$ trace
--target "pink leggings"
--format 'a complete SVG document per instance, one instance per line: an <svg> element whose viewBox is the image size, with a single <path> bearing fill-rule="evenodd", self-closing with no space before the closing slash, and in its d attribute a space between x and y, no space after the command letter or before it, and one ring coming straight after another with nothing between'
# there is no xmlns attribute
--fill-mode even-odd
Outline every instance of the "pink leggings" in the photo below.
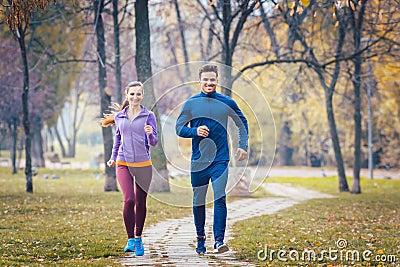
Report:
<svg viewBox="0 0 400 267"><path fill-rule="evenodd" d="M141 236L142 234L144 224L146 215L146 200L152 177L152 166L140 167L130 167L119 165L116 166L116 175L124 196L124 201L123 216L128 238L133 238L136 236Z"/></svg>

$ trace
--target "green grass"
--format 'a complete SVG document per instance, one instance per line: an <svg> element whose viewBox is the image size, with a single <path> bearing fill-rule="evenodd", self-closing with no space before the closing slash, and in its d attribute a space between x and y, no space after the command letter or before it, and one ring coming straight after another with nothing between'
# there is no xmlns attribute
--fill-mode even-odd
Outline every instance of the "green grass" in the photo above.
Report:
<svg viewBox="0 0 400 267"><path fill-rule="evenodd" d="M123 197L121 192L103 192L104 178L94 170L60 170L38 169L38 175L34 177L34 194L25 193L25 180L22 170L16 175L11 175L11 168L0 168L0 261L2 266L118 266L116 259L122 256L126 238L122 216ZM190 214L191 209L168 206L148 197L148 213L145 226L169 218L174 218ZM58 175L60 179L43 179L44 173L50 177L54 174ZM180 196L170 196L176 198Z"/></svg>
<svg viewBox="0 0 400 267"><path fill-rule="evenodd" d="M12 176L10 168L0 168L0 266L119 266L117 259L122 256L126 238L122 216L123 197L121 192L103 192L104 178L96 170L38 169L38 175L34 177L34 194L25 193L25 179L22 171ZM263 260L257 260L257 253L266 247L276 250L280 249L301 251L306 248L319 252L325 249L336 248L335 242L340 238L347 239L348 249L363 251L367 249L376 254L396 254L399 262L400 240L399 236L400 228L400 181L392 180L362 180L362 194L338 193L336 177L327 178L267 178L266 185L270 182L286 183L295 186L303 186L336 196L332 199L314 199L294 206L279 213L243 221L235 224L235 238L229 242L241 259L253 262L262 266L319 266L339 266L340 262L321 261L315 262L291 261L287 262ZM148 198L148 214L145 227L159 221L191 214L191 208L179 208L160 203L152 198ZM164 198L172 202L178 202L181 191ZM253 197L269 196L260 188ZM54 174L60 175L59 179L43 179L44 174L50 176ZM367 262L357 262L347 266L367 266ZM369 266L379 266L376 262ZM228 198L229 201L239 198Z"/></svg>
<svg viewBox="0 0 400 267"><path fill-rule="evenodd" d="M287 183L293 186L304 186L322 192L332 194L336 198L326 199L315 199L303 202L276 214L262 216L239 222L234 225L235 232L234 237L230 244L238 253L238 257L255 263L261 266L400 266L400 180L374 180L362 179L362 194L356 195L348 193L338 193L337 184L337 179L333 177L328 178L271 178L267 179L266 187L271 182ZM317 256L324 250L337 249L336 241L344 238L347 242L347 247L342 250L345 256L348 251L357 250L360 254L369 249L372 253L370 258L380 255L396 255L397 261L391 264L387 262L369 262L360 260L346 262L346 256L342 257L343 261L337 260L330 260L335 254L322 260L309 260L296 259L296 251L300 255L306 249L313 250ZM292 251L291 258L286 253L287 262L278 260L277 253L278 249L288 253ZM267 247L267 259L258 259L257 254L262 249L261 258ZM271 260L270 253L275 250Z"/></svg>

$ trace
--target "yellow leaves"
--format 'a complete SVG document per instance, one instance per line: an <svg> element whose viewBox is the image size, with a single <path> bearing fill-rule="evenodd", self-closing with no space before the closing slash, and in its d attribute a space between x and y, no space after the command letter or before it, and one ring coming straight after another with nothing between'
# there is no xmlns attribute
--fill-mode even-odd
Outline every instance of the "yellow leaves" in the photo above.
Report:
<svg viewBox="0 0 400 267"><path fill-rule="evenodd" d="M210 0L208 4L210 6L215 6L216 3L214 1Z"/></svg>
<svg viewBox="0 0 400 267"><path fill-rule="evenodd" d="M298 14L302 14L304 10L304 8L307 8L310 4L310 0L302 0L296 4L296 2L294 1L288 3L288 8L291 9L290 12L290 16L292 16L296 13ZM278 3L274 8L275 10L279 8Z"/></svg>
<svg viewBox="0 0 400 267"><path fill-rule="evenodd" d="M17 28L22 25L29 25L30 18L35 11L39 9L44 10L50 2L49 0L33 0L29 1L12 1L12 4L6 8L5 13L6 18L6 22L12 31L16 31Z"/></svg>
<svg viewBox="0 0 400 267"><path fill-rule="evenodd" d="M258 9L259 8L261 4L260 5L260 1L257 1L254 7L254 9Z"/></svg>
<svg viewBox="0 0 400 267"><path fill-rule="evenodd" d="M310 0L301 0L301 3L304 7L308 7L310 4Z"/></svg>
<svg viewBox="0 0 400 267"><path fill-rule="evenodd" d="M337 10L342 8L343 7L349 7L354 11L356 11L357 6L356 8L357 2L359 6L360 4L361 6L361 2L359 1L356 2L352 0L348 0L344 1L335 1L335 2L332 7L332 13L335 13Z"/></svg>

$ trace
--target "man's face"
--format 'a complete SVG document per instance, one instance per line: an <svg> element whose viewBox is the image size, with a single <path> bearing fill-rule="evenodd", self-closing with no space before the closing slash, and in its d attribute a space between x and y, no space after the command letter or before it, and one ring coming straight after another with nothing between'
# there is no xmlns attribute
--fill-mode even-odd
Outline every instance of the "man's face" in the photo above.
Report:
<svg viewBox="0 0 400 267"><path fill-rule="evenodd" d="M202 92L206 94L209 94L215 91L216 89L217 83L218 85L217 74L214 72L203 72L201 75L199 83L200 83Z"/></svg>

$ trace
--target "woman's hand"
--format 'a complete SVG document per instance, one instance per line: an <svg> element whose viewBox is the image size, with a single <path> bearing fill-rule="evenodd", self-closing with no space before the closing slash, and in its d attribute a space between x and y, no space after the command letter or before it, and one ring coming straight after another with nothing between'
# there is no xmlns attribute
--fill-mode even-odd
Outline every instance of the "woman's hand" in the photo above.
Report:
<svg viewBox="0 0 400 267"><path fill-rule="evenodd" d="M110 167L114 167L115 165L115 161L114 160L110 160L107 162L107 166Z"/></svg>
<svg viewBox="0 0 400 267"><path fill-rule="evenodd" d="M144 127L145 132L149 135L153 134L153 127L150 125L146 124Z"/></svg>

